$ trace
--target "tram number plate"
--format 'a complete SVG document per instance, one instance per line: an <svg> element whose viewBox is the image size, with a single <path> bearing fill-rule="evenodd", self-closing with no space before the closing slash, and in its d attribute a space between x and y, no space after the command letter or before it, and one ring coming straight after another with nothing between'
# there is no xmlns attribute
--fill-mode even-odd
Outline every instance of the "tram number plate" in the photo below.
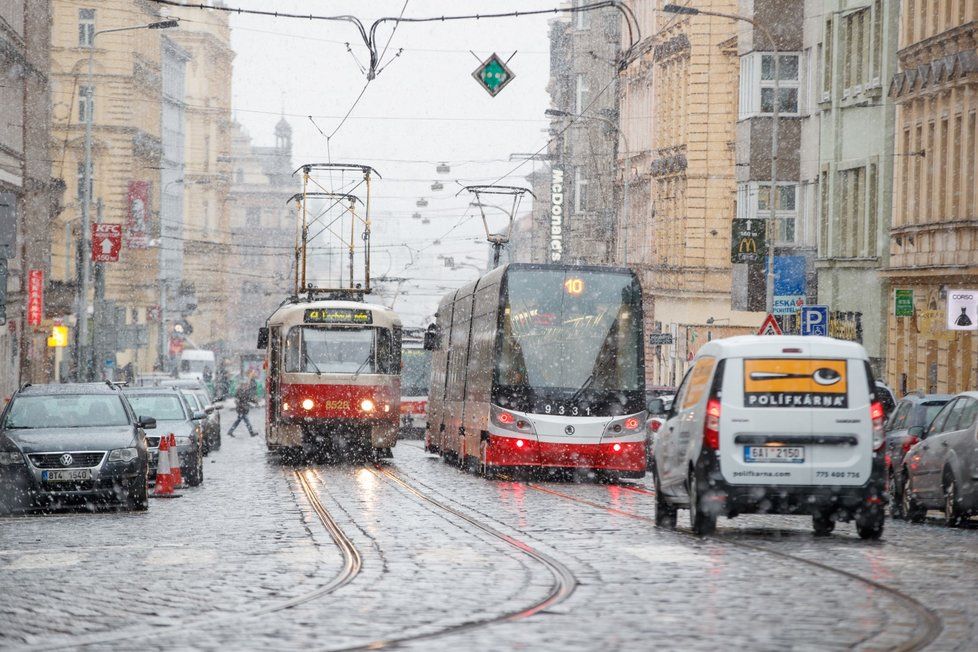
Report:
<svg viewBox="0 0 978 652"><path fill-rule="evenodd" d="M91 480L91 469L67 469L65 470L50 470L42 471L42 480L48 482L74 482Z"/></svg>
<svg viewBox="0 0 978 652"><path fill-rule="evenodd" d="M746 463L804 463L805 459L805 448L800 446L795 447L783 446L746 446L744 450L744 459Z"/></svg>

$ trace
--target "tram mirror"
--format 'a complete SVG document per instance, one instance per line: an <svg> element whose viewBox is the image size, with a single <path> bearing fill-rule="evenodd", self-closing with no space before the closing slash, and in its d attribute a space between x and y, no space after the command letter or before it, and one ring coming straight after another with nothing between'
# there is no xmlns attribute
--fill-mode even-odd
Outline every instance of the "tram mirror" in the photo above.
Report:
<svg viewBox="0 0 978 652"><path fill-rule="evenodd" d="M436 326L433 324L428 327L424 335L423 349L430 351L437 350L439 345L439 339Z"/></svg>
<svg viewBox="0 0 978 652"><path fill-rule="evenodd" d="M260 327L258 333L257 349L266 349L268 345L269 337L269 331L268 327Z"/></svg>

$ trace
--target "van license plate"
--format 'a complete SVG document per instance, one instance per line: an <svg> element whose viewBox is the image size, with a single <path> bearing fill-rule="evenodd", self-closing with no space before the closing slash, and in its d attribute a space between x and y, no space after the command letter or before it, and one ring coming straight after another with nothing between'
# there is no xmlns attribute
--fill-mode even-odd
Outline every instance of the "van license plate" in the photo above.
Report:
<svg viewBox="0 0 978 652"><path fill-rule="evenodd" d="M42 471L42 480L48 482L74 482L91 480L92 477L91 470L87 469L78 469L58 470Z"/></svg>
<svg viewBox="0 0 978 652"><path fill-rule="evenodd" d="M774 463L804 463L805 451L804 447L772 446L746 446L744 450L744 458L746 463L761 463L765 462Z"/></svg>

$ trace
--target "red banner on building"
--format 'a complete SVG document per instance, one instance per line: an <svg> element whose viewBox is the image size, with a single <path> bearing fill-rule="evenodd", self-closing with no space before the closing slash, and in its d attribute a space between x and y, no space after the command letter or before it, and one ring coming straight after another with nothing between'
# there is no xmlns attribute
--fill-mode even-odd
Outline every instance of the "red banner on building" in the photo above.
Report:
<svg viewBox="0 0 978 652"><path fill-rule="evenodd" d="M127 207L126 239L129 247L135 249L149 248L149 181L130 181L128 185L127 200Z"/></svg>
<svg viewBox="0 0 978 652"><path fill-rule="evenodd" d="M118 262L122 244L122 224L94 223L92 227L92 260L97 263L112 262Z"/></svg>
<svg viewBox="0 0 978 652"><path fill-rule="evenodd" d="M44 318L44 303L43 299L44 289L44 279L43 270L31 269L28 274L28 293L27 320L29 326L40 326Z"/></svg>

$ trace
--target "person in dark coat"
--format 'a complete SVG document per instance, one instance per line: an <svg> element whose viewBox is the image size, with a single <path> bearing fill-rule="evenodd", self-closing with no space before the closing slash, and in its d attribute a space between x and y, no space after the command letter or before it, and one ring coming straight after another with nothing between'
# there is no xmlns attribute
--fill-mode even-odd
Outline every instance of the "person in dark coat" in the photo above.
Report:
<svg viewBox="0 0 978 652"><path fill-rule="evenodd" d="M258 436L247 417L251 407L257 404L257 388L256 383L253 377L249 377L247 381L240 384L235 393L237 418L228 432L229 436L234 437L233 433L237 426L243 421L249 432L251 437Z"/></svg>

